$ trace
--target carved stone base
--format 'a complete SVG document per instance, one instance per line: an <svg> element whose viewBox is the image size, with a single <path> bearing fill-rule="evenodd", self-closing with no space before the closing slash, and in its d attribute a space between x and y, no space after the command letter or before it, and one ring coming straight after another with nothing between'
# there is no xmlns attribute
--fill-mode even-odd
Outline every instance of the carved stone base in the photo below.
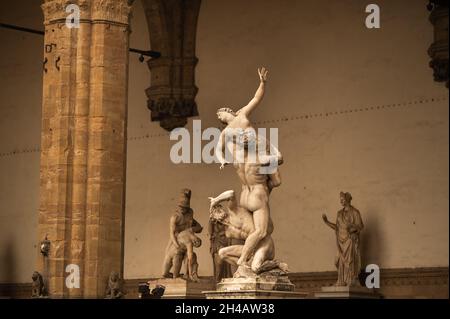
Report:
<svg viewBox="0 0 450 319"><path fill-rule="evenodd" d="M294 292L294 286L290 281L286 275L282 276L245 278L226 278L217 284L217 290L213 291L203 291L207 299L301 299L306 297L308 293L298 292Z"/></svg>
<svg viewBox="0 0 450 319"><path fill-rule="evenodd" d="M322 287L320 292L316 292L315 295L316 298L325 299L380 299L381 295L377 293L374 289L369 289L365 287L349 286L351 287L345 286L330 286L326 287Z"/></svg>
<svg viewBox="0 0 450 319"><path fill-rule="evenodd" d="M281 277L265 278L227 278L222 280L221 282L217 284L217 291L226 291L249 290L258 290L281 291L294 291L295 286L291 283L287 276L279 276Z"/></svg>
<svg viewBox="0 0 450 319"><path fill-rule="evenodd" d="M161 285L165 286L165 292L161 299L204 299L205 297L202 291L210 289L214 289L215 285L213 281L209 279L201 278L199 282L188 281L182 278L172 279L162 278L164 279L157 279L148 281L151 289L157 285Z"/></svg>
<svg viewBox="0 0 450 319"><path fill-rule="evenodd" d="M205 291L204 293L207 299L304 299L309 294L302 292L279 291L261 290L240 290L238 291Z"/></svg>

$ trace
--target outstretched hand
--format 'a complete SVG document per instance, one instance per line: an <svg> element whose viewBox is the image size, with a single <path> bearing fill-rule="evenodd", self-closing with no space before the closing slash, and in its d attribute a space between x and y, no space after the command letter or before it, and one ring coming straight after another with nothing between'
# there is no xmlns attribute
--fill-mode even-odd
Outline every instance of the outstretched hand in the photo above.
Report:
<svg viewBox="0 0 450 319"><path fill-rule="evenodd" d="M323 214L322 217L325 223L328 223L328 220L326 214Z"/></svg>
<svg viewBox="0 0 450 319"><path fill-rule="evenodd" d="M261 82L266 82L267 80L268 70L263 67L262 68L258 68L258 74Z"/></svg>

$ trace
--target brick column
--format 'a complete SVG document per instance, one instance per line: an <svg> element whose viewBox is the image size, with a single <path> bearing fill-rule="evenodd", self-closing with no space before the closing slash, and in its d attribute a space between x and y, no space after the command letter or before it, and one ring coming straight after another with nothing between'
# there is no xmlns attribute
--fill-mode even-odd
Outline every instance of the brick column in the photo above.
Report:
<svg viewBox="0 0 450 319"><path fill-rule="evenodd" d="M79 5L81 17L79 28L68 28L65 23L68 15L65 10L68 3L64 0L46 0L42 6L44 14L45 34L41 156L39 227L39 239L43 239L47 233L51 244L50 253L46 262L42 256L38 255L38 270L45 275L51 297L90 298L103 297L109 273L113 270L123 274L123 237L126 141L129 19L130 7L127 0L86 0L70 1ZM80 288L68 288L65 283L66 278L65 267L70 264L78 265L80 269Z"/></svg>

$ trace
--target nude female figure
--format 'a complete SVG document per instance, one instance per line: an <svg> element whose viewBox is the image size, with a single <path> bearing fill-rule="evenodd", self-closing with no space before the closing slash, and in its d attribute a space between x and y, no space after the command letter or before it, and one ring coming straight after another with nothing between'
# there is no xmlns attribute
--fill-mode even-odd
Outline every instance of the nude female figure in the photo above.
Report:
<svg viewBox="0 0 450 319"><path fill-rule="evenodd" d="M258 70L260 80L260 84L253 99L245 106L235 113L230 108L220 108L217 113L219 120L228 125L221 133L216 151L216 155L221 163L221 170L227 162L223 157L223 149L230 148L234 149L233 162L242 185L242 190L240 198L240 206L252 213L254 226L254 230L247 235L241 256L237 262L238 265L246 264L251 254L253 253L259 242L267 236L270 218L269 195L272 189L280 185L281 181L278 168L273 173L267 174L261 173L261 169L270 165L275 161L277 165L281 165L283 161L281 153L276 149L273 156L267 152L270 147L269 143L256 135L255 131L248 117L253 110L259 105L264 95L268 71L264 68ZM256 143L263 144L265 149L263 153L259 150L258 157L251 153L257 148L253 147ZM226 137L230 132L241 139L237 141ZM241 150L244 158L235 158Z"/></svg>

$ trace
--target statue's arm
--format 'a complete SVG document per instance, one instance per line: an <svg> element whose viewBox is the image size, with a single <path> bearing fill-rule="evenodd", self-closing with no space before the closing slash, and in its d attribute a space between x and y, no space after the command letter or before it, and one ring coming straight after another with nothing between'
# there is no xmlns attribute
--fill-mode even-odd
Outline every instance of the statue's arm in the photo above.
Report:
<svg viewBox="0 0 450 319"><path fill-rule="evenodd" d="M203 228L199 222L194 219L193 219L192 223L191 228L194 233L201 233L203 229Z"/></svg>
<svg viewBox="0 0 450 319"><path fill-rule="evenodd" d="M233 163L234 159L232 152L233 152L233 148L230 149L229 145L234 142L233 141L233 137L234 137L232 130L227 127L221 132L215 151L215 154L218 161L221 164L220 169L223 169L225 165L232 163ZM227 135L227 134L231 134L232 135Z"/></svg>
<svg viewBox="0 0 450 319"><path fill-rule="evenodd" d="M238 111L237 114L241 114L241 113L247 116L259 105L263 98L265 93L265 82L267 81L267 77L268 71L264 68L260 68L262 69L258 69L259 79L260 77L260 83L258 88L252 100L245 106Z"/></svg>
<svg viewBox="0 0 450 319"><path fill-rule="evenodd" d="M213 241L215 236L214 227L214 223L210 220L208 224L208 233L211 241Z"/></svg>
<svg viewBox="0 0 450 319"><path fill-rule="evenodd" d="M283 164L284 160L282 155L278 148L271 144L269 140L265 140L266 147L265 154L262 154L258 155L259 157L260 162L264 165L269 165L272 161L276 161L278 166Z"/></svg>
<svg viewBox="0 0 450 319"><path fill-rule="evenodd" d="M328 221L327 217L324 213L322 216L322 217L326 225L333 229L334 230L338 229L337 228L336 224L332 223L333 222Z"/></svg>
<svg viewBox="0 0 450 319"><path fill-rule="evenodd" d="M254 97L253 97L247 105L238 110L237 114L241 114L241 113L247 116L259 105L263 98L265 93L265 82L261 81L257 90Z"/></svg>
<svg viewBox="0 0 450 319"><path fill-rule="evenodd" d="M225 136L225 134L226 128L220 134L217 146L215 150L216 157L219 162L221 165L220 169L223 169L224 165L227 163L224 157Z"/></svg>
<svg viewBox="0 0 450 319"><path fill-rule="evenodd" d="M359 211L355 209L355 222L350 227L349 232L354 233L358 233L363 229L364 225Z"/></svg>
<svg viewBox="0 0 450 319"><path fill-rule="evenodd" d="M357 211L357 218L359 231L361 231L364 227L364 225L359 211L357 209L356 213Z"/></svg>
<svg viewBox="0 0 450 319"><path fill-rule="evenodd" d="M329 222L325 223L331 228L334 230L338 229L337 228L336 224Z"/></svg>
<svg viewBox="0 0 450 319"><path fill-rule="evenodd" d="M284 161L283 157L281 153L277 148L273 146L273 147L275 150L275 155L278 162L278 165L282 165L284 162Z"/></svg>
<svg viewBox="0 0 450 319"><path fill-rule="evenodd" d="M279 170L276 170L275 173L269 175L268 184L270 192L273 188L278 187L281 185L281 178Z"/></svg>
<svg viewBox="0 0 450 319"><path fill-rule="evenodd" d="M181 247L180 246L177 239L176 232L176 228L177 216L172 216L170 220L170 239L174 245L177 249Z"/></svg>

